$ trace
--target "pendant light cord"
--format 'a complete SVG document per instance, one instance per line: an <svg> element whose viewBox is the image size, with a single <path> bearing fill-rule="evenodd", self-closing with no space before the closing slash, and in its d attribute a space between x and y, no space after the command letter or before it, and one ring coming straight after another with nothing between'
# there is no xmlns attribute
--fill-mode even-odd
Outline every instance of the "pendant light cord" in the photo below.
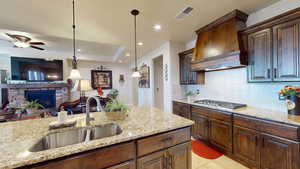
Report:
<svg viewBox="0 0 300 169"><path fill-rule="evenodd" d="M77 69L77 65L76 50L76 43L75 28L76 28L75 23L75 0L72 1L73 9L73 23L72 27L73 31L73 61L72 63L73 69Z"/></svg>
<svg viewBox="0 0 300 169"><path fill-rule="evenodd" d="M136 15L134 15L134 21L135 35L135 71L138 71L137 64L137 38L136 23Z"/></svg>

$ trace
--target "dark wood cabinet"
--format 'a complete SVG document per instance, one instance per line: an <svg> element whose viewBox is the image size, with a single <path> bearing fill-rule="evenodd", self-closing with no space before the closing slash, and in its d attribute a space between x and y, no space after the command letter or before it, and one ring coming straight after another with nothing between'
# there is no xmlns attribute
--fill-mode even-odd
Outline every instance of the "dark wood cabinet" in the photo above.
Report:
<svg viewBox="0 0 300 169"><path fill-rule="evenodd" d="M201 84L204 84L204 72L192 72L191 69L191 64L193 52L193 49L192 49L179 53L179 61L180 79L180 84L183 85Z"/></svg>
<svg viewBox="0 0 300 169"><path fill-rule="evenodd" d="M184 143L170 148L165 150L154 153L143 157L139 159L138 160L138 169L191 169L191 144L189 141L188 143Z"/></svg>
<svg viewBox="0 0 300 169"><path fill-rule="evenodd" d="M154 153L146 156L139 159L138 158L137 167L139 169L166 169L166 162L165 157L166 151L159 151L161 152Z"/></svg>
<svg viewBox="0 0 300 169"><path fill-rule="evenodd" d="M266 29L261 31L253 33L249 35L248 36L248 57L249 61L248 72L248 81L251 82L255 82L272 81L272 61L271 56L272 58L271 43L271 29Z"/></svg>
<svg viewBox="0 0 300 169"><path fill-rule="evenodd" d="M299 153L299 143L285 139L268 135L264 134L261 135L262 142L260 150L260 161L261 169L298 169L300 168Z"/></svg>
<svg viewBox="0 0 300 169"><path fill-rule="evenodd" d="M189 143L185 143L168 149L167 154L167 169L191 169L191 146L190 141Z"/></svg>
<svg viewBox="0 0 300 169"><path fill-rule="evenodd" d="M248 41L243 43L247 43L248 59L249 64L248 69L248 82L267 82L271 81L275 82L290 81L300 81L300 46L299 42L300 30L300 9L298 8L262 22L251 26L241 32L243 36L247 36Z"/></svg>
<svg viewBox="0 0 300 169"><path fill-rule="evenodd" d="M259 133L254 130L241 127L237 126L234 126L233 133L233 153L237 159L245 163L249 166L251 166L255 169L259 169L259 160L260 155L259 150L260 152L259 145Z"/></svg>
<svg viewBox="0 0 300 169"><path fill-rule="evenodd" d="M300 76L299 53L299 32L300 20L296 20L289 22L278 25L273 28L273 41L274 45L273 50L274 48L273 55L274 56L273 63L274 81L295 81L300 80Z"/></svg>
<svg viewBox="0 0 300 169"><path fill-rule="evenodd" d="M232 152L232 124L230 123L225 122L213 119L210 119L209 124L209 139L210 143L216 146L224 152L229 154L230 153Z"/></svg>
<svg viewBox="0 0 300 169"><path fill-rule="evenodd" d="M136 161L128 161L130 162L126 162L112 167L106 169L136 169L135 162Z"/></svg>
<svg viewBox="0 0 300 169"><path fill-rule="evenodd" d="M188 104L176 102L173 101L173 113L182 117L189 119L191 118L190 107L190 105Z"/></svg>
<svg viewBox="0 0 300 169"><path fill-rule="evenodd" d="M203 116L195 113L193 113L191 117L191 121L192 119L195 123L192 127L192 136L197 139L208 140L209 125L209 121L208 117Z"/></svg>

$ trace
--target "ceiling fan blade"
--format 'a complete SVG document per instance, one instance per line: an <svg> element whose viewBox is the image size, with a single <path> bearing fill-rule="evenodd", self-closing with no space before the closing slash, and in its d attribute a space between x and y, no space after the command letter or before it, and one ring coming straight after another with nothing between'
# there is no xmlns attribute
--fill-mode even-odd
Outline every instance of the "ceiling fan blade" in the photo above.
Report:
<svg viewBox="0 0 300 169"><path fill-rule="evenodd" d="M32 45L29 47L40 50L45 50L45 49L35 46Z"/></svg>
<svg viewBox="0 0 300 169"><path fill-rule="evenodd" d="M45 43L41 42L30 42L31 45L45 45Z"/></svg>

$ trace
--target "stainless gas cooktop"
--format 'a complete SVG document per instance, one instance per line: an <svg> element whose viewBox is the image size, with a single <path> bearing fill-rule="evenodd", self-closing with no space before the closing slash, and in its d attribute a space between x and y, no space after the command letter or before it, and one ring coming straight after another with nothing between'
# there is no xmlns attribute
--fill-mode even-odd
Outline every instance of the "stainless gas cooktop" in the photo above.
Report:
<svg viewBox="0 0 300 169"><path fill-rule="evenodd" d="M221 101L212 100L204 99L205 100L200 100L194 101L194 103L199 104L210 106L218 108L222 108L232 110L248 106L245 104L234 103Z"/></svg>

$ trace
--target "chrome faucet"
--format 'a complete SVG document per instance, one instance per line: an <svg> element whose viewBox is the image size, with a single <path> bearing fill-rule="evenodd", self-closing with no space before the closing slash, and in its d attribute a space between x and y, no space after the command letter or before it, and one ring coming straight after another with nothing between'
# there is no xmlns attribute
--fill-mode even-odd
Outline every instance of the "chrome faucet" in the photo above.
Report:
<svg viewBox="0 0 300 169"><path fill-rule="evenodd" d="M90 117L90 102L92 99L96 100L97 106L97 112L101 112L102 111L102 107L100 101L100 99L96 96L90 96L92 97L88 97L86 103L86 125L90 125L90 122L96 119L93 119L95 118Z"/></svg>

